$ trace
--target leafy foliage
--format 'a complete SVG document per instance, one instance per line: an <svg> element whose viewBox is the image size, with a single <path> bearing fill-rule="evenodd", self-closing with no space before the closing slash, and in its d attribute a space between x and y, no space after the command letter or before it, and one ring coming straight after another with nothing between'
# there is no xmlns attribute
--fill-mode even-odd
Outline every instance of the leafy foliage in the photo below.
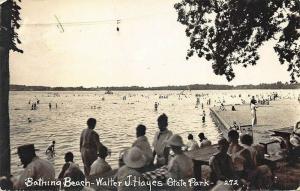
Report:
<svg viewBox="0 0 300 191"><path fill-rule="evenodd" d="M233 65L237 65L242 64L245 68L249 65L255 65L259 59L258 49L263 43L280 35L279 39L274 48L279 57L280 64L288 63L288 70L291 76L291 82L295 82L295 77L300 77L300 48L299 41L300 32L296 30L300 25L300 0L207 0L181 0L181 2L174 4L178 14L178 21L187 27L185 33L190 39L190 47L187 53L186 60L196 54L200 57L204 57L207 61L212 61L212 67L216 75L225 75L229 82L236 76L233 70Z"/></svg>
<svg viewBox="0 0 300 191"><path fill-rule="evenodd" d="M11 36L10 49L18 52L23 53L23 50L19 49L17 46L17 44L21 44L21 42L19 38L18 34L15 30L20 28L20 26L19 22L21 21L20 14L21 7L17 4L17 2L13 0L9 0L12 5L12 32ZM21 0L18 0L18 2L21 2Z"/></svg>
<svg viewBox="0 0 300 191"><path fill-rule="evenodd" d="M4 24L2 24L6 26L1 26L1 36L5 39L1 39L4 40L7 44L9 50L11 50L22 53L24 51L18 48L18 44L22 44L16 31L16 30L20 28L20 24L19 22L21 21L20 14L21 7L17 4L17 1L13 0L7 0L3 5L2 11L4 12L4 17L7 17L4 22L9 22ZM18 0L19 3L22 0Z"/></svg>

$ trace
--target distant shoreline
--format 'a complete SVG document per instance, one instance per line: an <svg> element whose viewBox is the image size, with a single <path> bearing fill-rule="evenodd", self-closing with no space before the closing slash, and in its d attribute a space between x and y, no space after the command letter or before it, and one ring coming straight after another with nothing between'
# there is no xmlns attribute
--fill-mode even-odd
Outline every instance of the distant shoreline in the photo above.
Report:
<svg viewBox="0 0 300 191"><path fill-rule="evenodd" d="M38 86L15 85L10 85L10 91L108 91L106 90L113 91L142 91L165 90L178 90L176 91L191 90L235 90L258 89L300 89L300 84L298 83L294 84L290 84L279 82L270 84L248 85L239 85L235 86L225 85L203 84L179 85L181 86L170 86L148 87L134 86L112 87L98 87L86 88L82 86L76 87L58 87Z"/></svg>

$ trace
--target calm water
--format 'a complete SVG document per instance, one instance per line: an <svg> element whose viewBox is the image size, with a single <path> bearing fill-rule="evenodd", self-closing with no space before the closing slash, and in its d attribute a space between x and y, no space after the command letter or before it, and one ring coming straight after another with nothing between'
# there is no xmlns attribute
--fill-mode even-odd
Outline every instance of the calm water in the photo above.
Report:
<svg viewBox="0 0 300 191"><path fill-rule="evenodd" d="M55 167L57 176L64 162L64 154L69 151L73 151L75 158L75 162L82 166L79 148L79 140L82 129L86 127L86 121L89 117L93 117L97 119L97 125L95 130L99 133L101 141L105 145L112 150L112 155L107 160L113 167L117 167L119 152L125 148L130 147L135 139L135 127L141 123L147 126L147 136L151 143L154 135L157 130L157 124L156 120L159 115L163 113L167 114L169 118L169 129L178 134L183 136L184 141L187 141L187 134L192 133L196 139L199 132L204 132L208 138L214 142L218 140L220 134L217 129L209 114L209 107L206 103L209 97L211 100L211 106L220 105L220 101L225 101L225 104L241 104L241 98L249 102L249 96L254 95L265 96L274 91L266 90L233 90L229 91L186 91L179 97L180 91L160 91L116 92L112 95L105 95L104 92L11 92L10 103L11 127L12 163L12 170L13 174L18 174L22 169L16 151L17 146L24 144L33 143L39 151L36 153L41 157L47 159L45 151L49 144L54 140L56 141L56 156L50 160ZM196 101L196 94L204 94L200 99L200 103L204 103L204 109L206 113L206 120L204 124L202 121L202 112L201 105L195 109ZM297 98L299 91L293 90L283 90L277 91L281 95L287 97ZM40 102L37 110L31 111L31 105L27 102L35 102L38 98ZM154 111L154 102L159 102L158 111ZM159 99L160 95L168 96L168 99ZM52 109L50 110L48 106L52 102ZM31 118L32 122L29 124L27 118ZM54 108L57 102L58 108ZM96 109L90 108L96 105ZM126 100L121 99L126 96ZM237 96L241 93L241 97Z"/></svg>

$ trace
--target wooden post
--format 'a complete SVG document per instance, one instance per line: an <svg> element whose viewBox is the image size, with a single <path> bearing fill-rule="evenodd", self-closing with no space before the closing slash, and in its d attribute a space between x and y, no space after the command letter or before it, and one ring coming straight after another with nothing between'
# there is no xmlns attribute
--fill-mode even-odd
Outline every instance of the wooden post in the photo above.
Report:
<svg viewBox="0 0 300 191"><path fill-rule="evenodd" d="M0 64L0 176L7 176L11 175L10 166L10 131L9 110L9 41L11 29L11 10L10 3L6 1L0 5Z"/></svg>

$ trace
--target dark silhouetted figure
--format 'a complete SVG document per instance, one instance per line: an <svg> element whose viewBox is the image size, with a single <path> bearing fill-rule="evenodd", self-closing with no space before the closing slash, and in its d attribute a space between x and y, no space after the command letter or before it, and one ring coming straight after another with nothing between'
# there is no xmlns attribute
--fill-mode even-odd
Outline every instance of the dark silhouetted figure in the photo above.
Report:
<svg viewBox="0 0 300 191"><path fill-rule="evenodd" d="M25 183L28 178L32 178L34 182L40 179L50 181L54 181L55 177L55 170L53 166L49 161L42 159L37 156L36 155L35 150L36 150L33 144L26 144L28 145L23 145L19 147L18 148L18 154L22 164L23 164L24 170L19 177L14 186L14 189L23 190L28 188ZM53 186L45 185L40 185L42 186L30 187L31 190L54 190Z"/></svg>
<svg viewBox="0 0 300 191"><path fill-rule="evenodd" d="M7 177L0 177L0 190L12 190L13 188L13 184L9 178Z"/></svg>
<svg viewBox="0 0 300 191"><path fill-rule="evenodd" d="M157 166L162 166L168 164L169 149L167 146L167 140L171 137L173 133L169 130L167 129L168 123L168 118L166 114L163 114L159 116L157 120L158 124L159 131L156 132L153 141L153 149L154 147L153 156L153 160L157 155Z"/></svg>
<svg viewBox="0 0 300 191"><path fill-rule="evenodd" d="M61 172L59 174L58 178L61 179L63 178L65 173L68 169L74 162L73 163L74 156L72 152L67 152L65 155L64 160L65 158L65 163L62 168Z"/></svg>
<svg viewBox="0 0 300 191"><path fill-rule="evenodd" d="M51 143L46 150L46 154L49 154L54 155L55 153L55 141L52 141L52 145Z"/></svg>
<svg viewBox="0 0 300 191"><path fill-rule="evenodd" d="M236 110L234 106L232 106L232 111L236 111Z"/></svg>
<svg viewBox="0 0 300 191"><path fill-rule="evenodd" d="M84 129L81 134L80 141L80 150L84 167L84 172L87 177L90 173L90 168L92 164L97 158L97 151L98 153L100 147L104 145L100 142L100 139L98 134L94 129L96 126L97 121L93 118L89 118L87 121L87 124L88 128Z"/></svg>
<svg viewBox="0 0 300 191"><path fill-rule="evenodd" d="M158 107L158 103L156 101L154 105L154 110L157 111Z"/></svg>

